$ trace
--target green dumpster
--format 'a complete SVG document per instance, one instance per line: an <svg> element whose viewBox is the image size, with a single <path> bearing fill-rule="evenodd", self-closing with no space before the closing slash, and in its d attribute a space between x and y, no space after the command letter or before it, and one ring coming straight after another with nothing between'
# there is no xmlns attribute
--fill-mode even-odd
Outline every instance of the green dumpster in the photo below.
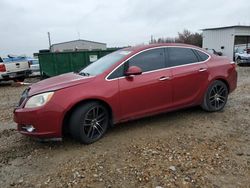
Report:
<svg viewBox="0 0 250 188"><path fill-rule="evenodd" d="M115 51L116 49L111 49L113 50L108 50L88 51L69 52L43 53L39 53L38 55L40 67L41 76L46 77L50 77L62 74L64 73L77 71L85 67L91 63L104 56Z"/></svg>

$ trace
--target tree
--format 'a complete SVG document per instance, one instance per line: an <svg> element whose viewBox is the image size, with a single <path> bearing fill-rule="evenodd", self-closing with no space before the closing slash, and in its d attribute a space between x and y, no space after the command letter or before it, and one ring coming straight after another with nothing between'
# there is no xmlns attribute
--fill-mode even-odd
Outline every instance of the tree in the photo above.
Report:
<svg viewBox="0 0 250 188"><path fill-rule="evenodd" d="M185 29L184 30L181 34L179 31L178 35L177 42L182 43L189 44L197 46L202 47L202 34L195 32L197 33L191 33L189 30Z"/></svg>
<svg viewBox="0 0 250 188"><path fill-rule="evenodd" d="M189 44L197 46L202 47L202 34L195 32L197 33L193 33L186 29L184 29L182 33L180 32L178 32L178 37L172 38L174 37L168 37L164 38L164 37L156 39L152 38L154 37L152 35L150 43L182 43Z"/></svg>

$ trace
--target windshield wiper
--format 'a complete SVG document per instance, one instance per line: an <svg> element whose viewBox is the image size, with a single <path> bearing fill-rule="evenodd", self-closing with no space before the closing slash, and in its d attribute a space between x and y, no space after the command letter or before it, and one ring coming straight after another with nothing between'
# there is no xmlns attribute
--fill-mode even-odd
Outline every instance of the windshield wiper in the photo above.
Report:
<svg viewBox="0 0 250 188"><path fill-rule="evenodd" d="M79 75L84 76L90 76L90 74L85 72L79 72Z"/></svg>

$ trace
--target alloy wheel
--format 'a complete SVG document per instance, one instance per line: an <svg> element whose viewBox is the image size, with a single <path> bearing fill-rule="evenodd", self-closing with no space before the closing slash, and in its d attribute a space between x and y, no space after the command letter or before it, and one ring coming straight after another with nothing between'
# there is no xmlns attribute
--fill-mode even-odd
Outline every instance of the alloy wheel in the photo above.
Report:
<svg viewBox="0 0 250 188"><path fill-rule="evenodd" d="M226 89L224 85L217 83L219 84L215 84L211 90L210 93L209 97L209 101L210 105L216 109L218 109L222 108L225 104L227 100L227 87Z"/></svg>
<svg viewBox="0 0 250 188"><path fill-rule="evenodd" d="M83 126L83 131L87 138L93 140L93 139L97 139L102 136L105 131L105 127L108 120L108 118L105 109L101 106L95 106L86 113L85 116Z"/></svg>

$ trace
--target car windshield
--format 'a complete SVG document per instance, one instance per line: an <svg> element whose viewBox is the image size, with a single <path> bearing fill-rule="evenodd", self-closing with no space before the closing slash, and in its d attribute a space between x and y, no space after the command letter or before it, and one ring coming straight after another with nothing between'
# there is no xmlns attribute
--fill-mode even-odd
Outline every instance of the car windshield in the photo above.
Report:
<svg viewBox="0 0 250 188"><path fill-rule="evenodd" d="M38 60L34 60L33 59L32 64L39 64L39 61Z"/></svg>
<svg viewBox="0 0 250 188"><path fill-rule="evenodd" d="M90 75L98 75L102 73L112 66L113 65L131 53L131 51L119 50L105 56L99 59L93 63L89 65L78 73L81 75L85 75L83 76Z"/></svg>
<svg viewBox="0 0 250 188"><path fill-rule="evenodd" d="M239 48L241 47L237 48L236 49L236 53L244 53L245 52L245 48Z"/></svg>

